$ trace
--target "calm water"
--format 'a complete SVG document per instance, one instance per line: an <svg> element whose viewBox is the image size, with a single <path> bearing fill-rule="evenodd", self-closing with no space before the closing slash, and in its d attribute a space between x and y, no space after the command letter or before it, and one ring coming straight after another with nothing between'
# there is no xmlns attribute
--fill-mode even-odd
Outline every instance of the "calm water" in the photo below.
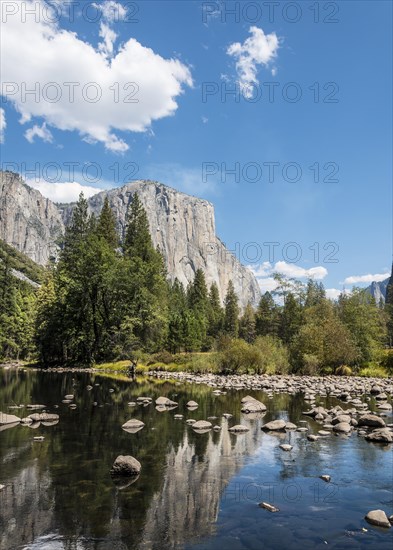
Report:
<svg viewBox="0 0 393 550"><path fill-rule="evenodd" d="M142 380L135 382L121 381L85 374L18 373L0 370L0 410L23 417L29 413L24 409L12 411L7 408L15 404L45 404L47 409L60 415L60 422L53 426L40 426L36 429L20 426L0 431L0 484L7 486L0 493L0 549L69 550L183 549L190 550L228 550L350 548L391 549L393 529L383 530L369 525L362 519L368 510L382 508L390 515L393 511L392 483L393 479L392 448L368 443L355 434L348 438L332 436L311 444L299 431L276 436L263 433L259 426L272 419L283 418L298 423L303 420L315 434L320 426L300 413L309 407L300 396L281 394L270 399L262 392L252 393L268 405L266 416L253 418L240 414L240 400L246 392L231 392L217 397L205 386ZM143 464L138 480L126 487L116 487L109 474L112 463L118 454L132 454ZM179 408L160 413L153 405L130 408L127 403L142 395L155 398L163 394L177 401ZM197 435L184 423L187 418L204 419L215 415L223 431ZM146 427L135 435L124 432L120 426L132 417L144 420ZM240 422L250 426L250 432L236 436L228 433L227 427ZM256 506L262 499L280 507L280 513L273 514ZM74 411L61 402L67 393L74 393L77 407ZM196 412L187 412L185 405L191 398L200 404ZM288 454L277 447L284 441L295 447ZM328 485L317 477L329 473L333 480ZM320 404L335 405L339 401L319 399ZM44 442L33 442L33 436L45 436ZM226 412L235 415L229 421L221 416ZM89 392L85 386L100 383ZM183 420L173 419L179 413L185 415Z"/></svg>

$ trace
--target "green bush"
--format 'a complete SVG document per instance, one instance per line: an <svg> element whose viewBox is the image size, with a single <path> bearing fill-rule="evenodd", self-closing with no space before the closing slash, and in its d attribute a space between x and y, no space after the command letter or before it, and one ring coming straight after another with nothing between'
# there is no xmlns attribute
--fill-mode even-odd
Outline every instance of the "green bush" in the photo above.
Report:
<svg viewBox="0 0 393 550"><path fill-rule="evenodd" d="M154 354L151 359L152 363L160 363L169 364L174 362L174 356L168 351L164 350L162 351Z"/></svg>
<svg viewBox="0 0 393 550"><path fill-rule="evenodd" d="M349 366L345 365L341 365L335 370L335 374L341 376L350 376L354 373L352 373L352 369Z"/></svg>
<svg viewBox="0 0 393 550"><path fill-rule="evenodd" d="M216 353L210 353L208 354L195 354L191 357L191 361L187 365L187 371L195 373L215 373L219 372L218 357Z"/></svg>
<svg viewBox="0 0 393 550"><path fill-rule="evenodd" d="M393 350L385 350L383 354L383 357L381 363L382 365L386 370L389 375L393 375Z"/></svg>
<svg viewBox="0 0 393 550"><path fill-rule="evenodd" d="M247 373L259 373L264 372L263 367L263 360L261 351L256 347L240 339L230 340L225 350L219 353L218 364L220 372L224 374Z"/></svg>
<svg viewBox="0 0 393 550"><path fill-rule="evenodd" d="M300 373L305 375L314 376L319 374L320 366L320 362L318 356L311 354L304 354L302 358L302 365L300 369Z"/></svg>
<svg viewBox="0 0 393 550"><path fill-rule="evenodd" d="M362 368L359 372L359 376L366 377L374 377L385 378L389 375L388 374L384 368L380 366L376 365L374 366L370 366Z"/></svg>
<svg viewBox="0 0 393 550"><path fill-rule="evenodd" d="M260 370L255 372L260 372L270 374L286 374L289 370L289 354L287 349L281 341L271 336L260 336L255 341L254 346L260 353L262 357L261 362Z"/></svg>

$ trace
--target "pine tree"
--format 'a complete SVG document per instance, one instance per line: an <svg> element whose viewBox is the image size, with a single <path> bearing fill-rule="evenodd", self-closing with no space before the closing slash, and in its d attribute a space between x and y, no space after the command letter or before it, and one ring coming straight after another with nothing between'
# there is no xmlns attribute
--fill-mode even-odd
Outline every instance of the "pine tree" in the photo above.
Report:
<svg viewBox="0 0 393 550"><path fill-rule="evenodd" d="M386 291L385 308L387 319L387 344L391 349L393 346L393 263L392 268L391 275L389 279Z"/></svg>
<svg viewBox="0 0 393 550"><path fill-rule="evenodd" d="M190 285L188 295L188 301L189 307L200 314L204 316L207 312L208 302L208 294L205 277L204 273L202 269L197 269L194 279L193 283Z"/></svg>
<svg viewBox="0 0 393 550"><path fill-rule="evenodd" d="M266 292L261 298L258 305L256 313L256 334L260 336L278 336L280 320L280 316L278 307L275 303L273 298L270 292Z"/></svg>
<svg viewBox="0 0 393 550"><path fill-rule="evenodd" d="M219 335L223 328L224 316L224 311L222 307L219 294L219 290L217 285L214 281L210 288L208 300L208 334L211 338L215 338Z"/></svg>
<svg viewBox="0 0 393 550"><path fill-rule="evenodd" d="M133 333L140 345L149 351L160 349L167 334L168 317L167 313L169 289L166 280L166 272L163 258L159 250L155 249L150 235L147 215L137 194L135 192L129 211L127 228L123 246L125 257L129 264L130 281L127 304L128 308L127 315L129 326L133 326Z"/></svg>
<svg viewBox="0 0 393 550"><path fill-rule="evenodd" d="M230 280L229 282L225 299L224 329L227 334L233 338L237 338L239 330L239 313L238 298L235 292L233 282Z"/></svg>
<svg viewBox="0 0 393 550"><path fill-rule="evenodd" d="M126 256L131 257L137 257L145 262L149 261L158 254L153 245L151 238L147 216L146 212L141 202L137 193L134 193L127 217L127 227L123 246Z"/></svg>
<svg viewBox="0 0 393 550"><path fill-rule="evenodd" d="M285 344L290 344L302 325L302 318L303 310L301 305L292 292L288 292L285 301L282 311L279 335L282 340Z"/></svg>
<svg viewBox="0 0 393 550"><path fill-rule="evenodd" d="M305 303L305 307L311 307L316 305L326 298L326 293L324 288L323 283L319 283L313 280L314 279L309 279L307 283L306 292Z"/></svg>
<svg viewBox="0 0 393 550"><path fill-rule="evenodd" d="M105 197L104 204L98 219L96 231L97 235L108 243L108 245L114 249L118 248L119 241L116 229L116 220L114 215L110 207L108 197Z"/></svg>
<svg viewBox="0 0 393 550"><path fill-rule="evenodd" d="M392 264L392 268L390 277L388 283L386 291L386 298L385 303L388 304L393 304L393 262Z"/></svg>
<svg viewBox="0 0 393 550"><path fill-rule="evenodd" d="M169 318L167 343L169 350L173 353L177 353L181 351L184 345L184 328L183 319L185 312L183 314L177 313L172 313Z"/></svg>
<svg viewBox="0 0 393 550"><path fill-rule="evenodd" d="M256 321L255 312L250 302L249 302L246 307L242 316L240 320L239 327L239 333L240 337L244 339L246 342L251 343L255 340L256 334Z"/></svg>

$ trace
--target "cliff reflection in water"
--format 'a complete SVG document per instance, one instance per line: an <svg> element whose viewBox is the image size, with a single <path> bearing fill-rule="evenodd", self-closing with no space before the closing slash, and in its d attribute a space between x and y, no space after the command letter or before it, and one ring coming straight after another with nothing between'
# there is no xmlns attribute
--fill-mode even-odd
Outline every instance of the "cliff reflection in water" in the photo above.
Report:
<svg viewBox="0 0 393 550"><path fill-rule="evenodd" d="M224 419L222 432L201 435L185 432L183 441L176 450L172 446L167 456L167 465L162 487L153 497L148 512L140 548L162 548L162 543L167 548L178 548L188 540L213 534L219 511L220 499L231 478L243 465L245 457L253 454L261 442L255 435L260 434L261 416L259 420L242 422L251 428L247 434L232 435L227 431ZM203 455L196 454L195 438L208 437L208 442Z"/></svg>

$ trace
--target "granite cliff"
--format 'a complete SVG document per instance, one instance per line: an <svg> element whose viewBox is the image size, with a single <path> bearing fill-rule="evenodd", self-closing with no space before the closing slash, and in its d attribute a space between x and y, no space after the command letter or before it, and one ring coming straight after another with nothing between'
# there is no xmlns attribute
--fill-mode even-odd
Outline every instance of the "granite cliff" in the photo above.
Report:
<svg viewBox="0 0 393 550"><path fill-rule="evenodd" d="M210 202L177 191L158 182L141 180L132 182L122 187L101 192L89 199L89 208L92 213L99 214L106 196L116 217L119 234L124 234L127 212L133 196L137 192L147 212L152 238L155 245L159 247L165 259L169 276L172 280L176 277L185 285L192 281L197 268L203 268L208 285L216 281L223 300L229 280L233 281L240 303L244 307L248 301L255 305L261 296L255 276L232 255L216 235L214 209ZM74 204L58 206L42 196L40 192L27 186L19 175L9 172L0 172L0 238L41 265L45 264L51 256L57 256L58 246L66 226L71 220Z"/></svg>

